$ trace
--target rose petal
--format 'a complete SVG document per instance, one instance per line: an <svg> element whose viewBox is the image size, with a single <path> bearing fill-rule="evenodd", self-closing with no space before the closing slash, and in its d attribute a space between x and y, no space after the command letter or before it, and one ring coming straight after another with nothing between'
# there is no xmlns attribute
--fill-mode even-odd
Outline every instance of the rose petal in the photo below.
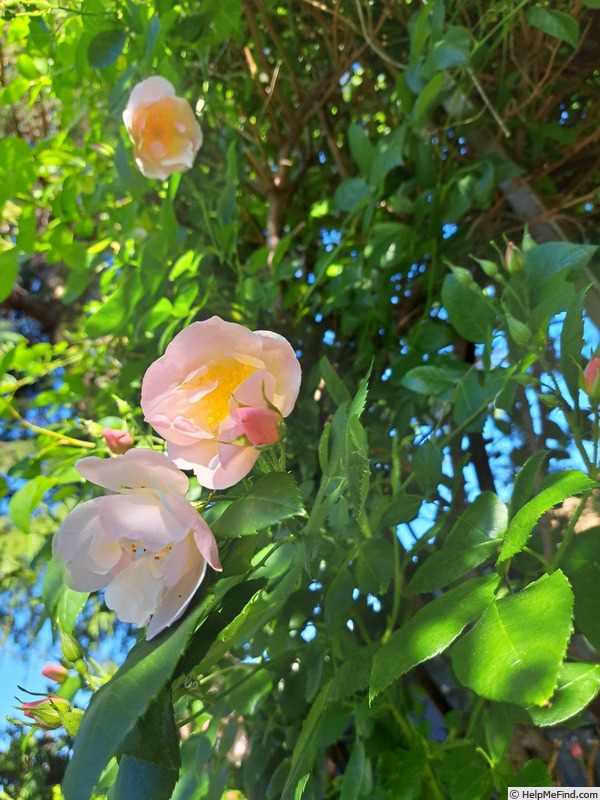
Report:
<svg viewBox="0 0 600 800"><path fill-rule="evenodd" d="M146 625L156 609L159 595L162 587L160 582L154 579L148 567L148 562L153 556L145 556L134 561L117 575L113 579L107 588L105 594L106 605L113 610L121 621L133 623L139 627Z"/></svg>
<svg viewBox="0 0 600 800"><path fill-rule="evenodd" d="M80 474L89 481L113 491L120 492L143 489L155 489L168 493L177 493L184 495L189 487L188 478L162 453L149 449L135 448L120 456L108 459L103 459L93 456L80 459L75 465Z"/></svg>

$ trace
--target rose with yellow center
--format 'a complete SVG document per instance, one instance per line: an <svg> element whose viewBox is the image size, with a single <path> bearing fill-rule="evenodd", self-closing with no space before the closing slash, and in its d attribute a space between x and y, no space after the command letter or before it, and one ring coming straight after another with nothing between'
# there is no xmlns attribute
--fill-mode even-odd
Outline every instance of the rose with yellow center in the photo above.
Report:
<svg viewBox="0 0 600 800"><path fill-rule="evenodd" d="M228 488L246 476L255 464L262 447L273 444L279 440L279 422L293 410L300 386L301 369L293 348L281 335L268 331L250 331L239 324L227 322L216 316L204 321L193 323L174 338L163 355L149 367L143 379L141 404L146 420L167 442L169 455L178 467L194 471L201 485L213 489Z"/></svg>
<svg viewBox="0 0 600 800"><path fill-rule="evenodd" d="M133 90L122 118L134 147L135 164L146 177L164 179L175 172L183 172L191 168L202 141L202 133L190 106L186 100L175 95L175 90L171 83L162 77L154 76L136 85Z"/></svg>

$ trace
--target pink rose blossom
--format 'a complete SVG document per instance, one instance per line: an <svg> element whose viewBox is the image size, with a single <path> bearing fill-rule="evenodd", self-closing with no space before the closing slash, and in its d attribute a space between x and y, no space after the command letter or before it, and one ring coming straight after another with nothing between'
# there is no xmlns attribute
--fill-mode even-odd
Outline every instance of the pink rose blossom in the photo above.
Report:
<svg viewBox="0 0 600 800"><path fill-rule="evenodd" d="M193 469L201 485L215 490L232 486L248 474L259 456L259 446L271 444L279 440L279 420L292 412L299 391L301 376L300 365L292 347L281 335L268 331L252 332L239 324L226 322L216 316L188 326L172 340L163 356L151 365L143 378L141 404L147 422L167 440L169 457L182 469Z"/></svg>
<svg viewBox="0 0 600 800"><path fill-rule="evenodd" d="M216 542L208 526L184 496L188 488L188 479L164 454L147 449L134 449L114 458L85 457L76 463L76 468L84 478L116 493L81 503L64 520L53 541L53 554L66 564L68 585L80 592L94 591L106 587L105 602L122 621L142 626L149 624L146 636L149 640L181 616L204 577L207 563L215 570L221 570Z"/></svg>
<svg viewBox="0 0 600 800"><path fill-rule="evenodd" d="M107 446L112 453L119 455L126 453L133 445L133 439L127 430L111 429L105 428L101 431Z"/></svg>
<svg viewBox="0 0 600 800"><path fill-rule="evenodd" d="M591 400L596 402L600 401L600 357L593 357L588 364L583 373L583 379L585 390Z"/></svg>
<svg viewBox="0 0 600 800"><path fill-rule="evenodd" d="M189 104L186 100L175 95L175 90L170 82L160 76L153 76L139 83L134 87L123 115L123 120L130 138L134 146L134 157L136 165L145 177L165 179L173 173L186 171L192 167L197 153L202 143L202 135L200 127Z"/></svg>

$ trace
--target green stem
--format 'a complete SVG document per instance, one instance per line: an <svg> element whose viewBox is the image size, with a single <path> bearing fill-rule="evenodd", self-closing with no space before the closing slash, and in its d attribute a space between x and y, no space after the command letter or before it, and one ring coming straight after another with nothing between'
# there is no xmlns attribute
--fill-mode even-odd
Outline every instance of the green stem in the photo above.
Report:
<svg viewBox="0 0 600 800"><path fill-rule="evenodd" d="M392 606L388 618L385 630L380 643L384 644L388 641L395 627L399 612L400 607L403 576L400 561L400 545L395 531L392 538L394 554L394 576Z"/></svg>
<svg viewBox="0 0 600 800"><path fill-rule="evenodd" d="M18 420L25 428L33 431L41 435L49 436L58 440L60 444L70 444L79 447L89 449L96 449L96 444L92 442L76 439L68 436L33 424L24 419L11 405L8 401L5 401L4 407L14 419Z"/></svg>

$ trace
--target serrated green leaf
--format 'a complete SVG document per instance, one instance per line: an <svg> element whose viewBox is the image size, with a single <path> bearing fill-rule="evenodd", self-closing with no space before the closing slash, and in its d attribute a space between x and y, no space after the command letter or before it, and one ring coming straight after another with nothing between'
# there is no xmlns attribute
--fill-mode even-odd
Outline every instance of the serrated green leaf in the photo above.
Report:
<svg viewBox="0 0 600 800"><path fill-rule="evenodd" d="M573 593L565 575L559 569L551 575L545 575L519 592L496 601L486 609L478 622L454 647L452 653L453 668L459 681L482 697L501 702L515 703L522 706L539 705L547 701L553 693L557 684L558 674L572 630Z"/></svg>
<svg viewBox="0 0 600 800"><path fill-rule="evenodd" d="M578 470L571 470L561 473L552 485L543 490L519 510L509 524L497 564L502 563L522 550L532 533L535 525L540 517L553 506L576 494L596 487L597 483L589 478Z"/></svg>
<svg viewBox="0 0 600 800"><path fill-rule="evenodd" d="M409 595L433 591L449 584L469 571L491 559L499 548L499 539L506 529L508 514L506 506L492 492L484 492L466 510L447 536L442 549L428 556L416 571L407 588Z"/></svg>
<svg viewBox="0 0 600 800"><path fill-rule="evenodd" d="M299 490L292 476L287 473L271 473L260 478L243 497L231 503L211 527L217 539L232 538L251 535L262 529L303 513L303 505Z"/></svg>
<svg viewBox="0 0 600 800"><path fill-rule="evenodd" d="M323 686L312 705L300 732L293 751L290 772L281 795L281 800L299 800L307 781L313 764L317 754L318 740L318 734L325 709L328 705L332 682L328 681Z"/></svg>
<svg viewBox="0 0 600 800"><path fill-rule="evenodd" d="M517 472L509 505L509 520L512 520L516 514L531 498L534 492L536 483L541 466L548 456L548 451L543 450L536 453L528 459L519 471Z"/></svg>
<svg viewBox="0 0 600 800"><path fill-rule="evenodd" d="M327 390L338 407L345 402L351 400L351 395L344 383L335 371L327 358L324 355L319 362L319 366L320 374L324 381Z"/></svg>
<svg viewBox="0 0 600 800"><path fill-rule="evenodd" d="M488 575L471 579L437 597L415 613L413 617L401 628L393 633L389 640L376 654L373 661L370 686L370 697L371 701L392 682L415 666L443 652L460 634L471 621L482 613L491 602L499 582L498 575Z"/></svg>
<svg viewBox="0 0 600 800"><path fill-rule="evenodd" d="M364 514L364 508L368 493L370 480L370 474L368 452L368 446L366 432L356 416L351 416L348 421L347 440L347 469L348 487L351 500L360 517Z"/></svg>
<svg viewBox="0 0 600 800"><path fill-rule="evenodd" d="M560 668L558 676L558 683L554 693L546 706L539 707L533 706L527 709L534 723L541 727L557 725L569 719L585 709L596 696L600 690L600 666L596 665L580 663L563 663Z"/></svg>

